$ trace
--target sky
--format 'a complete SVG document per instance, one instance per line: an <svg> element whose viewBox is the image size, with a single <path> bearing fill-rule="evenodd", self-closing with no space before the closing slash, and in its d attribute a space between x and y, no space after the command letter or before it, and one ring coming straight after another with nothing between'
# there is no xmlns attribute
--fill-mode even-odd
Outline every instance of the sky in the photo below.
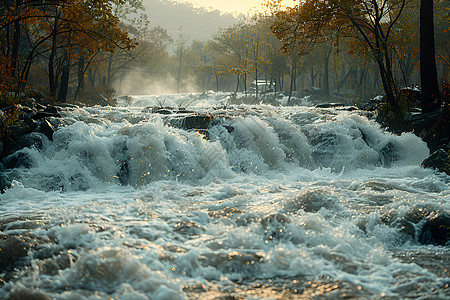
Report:
<svg viewBox="0 0 450 300"><path fill-rule="evenodd" d="M256 8L260 8L264 0L181 0L184 2L189 2L193 3L196 7L201 7L217 9L224 12L246 14L250 10ZM283 0L283 4L286 5L293 6L295 2L294 0Z"/></svg>

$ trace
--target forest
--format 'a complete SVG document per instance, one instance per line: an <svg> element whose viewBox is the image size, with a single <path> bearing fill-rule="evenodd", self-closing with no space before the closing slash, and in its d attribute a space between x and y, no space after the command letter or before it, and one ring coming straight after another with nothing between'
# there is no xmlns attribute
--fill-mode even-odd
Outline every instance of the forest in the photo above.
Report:
<svg viewBox="0 0 450 300"><path fill-rule="evenodd" d="M0 10L1 18L0 88L2 107L30 97L55 103L113 104L116 96L140 93L150 94L219 91L249 93L253 81L264 81L271 91L301 96L303 91L319 90L325 100L339 102L343 99L359 105L383 93L392 109L406 110L399 101L400 89L421 87L420 71L432 65L436 66L436 77L428 76L436 88L439 80L442 85L448 77L450 60L449 17L449 1L442 0L434 2L413 0L367 1L302 1L294 8L283 8L280 0L265 1L263 10L245 18L234 25L222 29L207 41L202 41L186 35L182 26L175 36L169 36L166 29L152 23L146 14L141 0L71 0L67 1L5 0ZM420 35L421 7L420 2L431 3L431 19L434 26L435 64L420 59ZM430 111L437 106L439 92L433 91L435 104L426 109Z"/></svg>

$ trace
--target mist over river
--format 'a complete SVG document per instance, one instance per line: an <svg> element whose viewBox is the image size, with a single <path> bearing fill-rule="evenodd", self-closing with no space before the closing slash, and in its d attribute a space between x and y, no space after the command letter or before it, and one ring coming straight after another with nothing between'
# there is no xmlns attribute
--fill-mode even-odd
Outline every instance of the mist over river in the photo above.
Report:
<svg viewBox="0 0 450 300"><path fill-rule="evenodd" d="M412 133L395 135L385 131L367 113L342 107L316 108L305 102L305 106L229 105L227 94L210 92L205 94L148 96L137 96L114 107L65 108L60 112L63 118L51 141L42 135L38 146L19 150L26 165L8 171L13 185L0 196L1 236L14 235L32 245L16 263L1 274L0 299L368 299L450 299L449 246L421 245L418 241L423 224L434 214L450 211L449 176L419 166L429 154L426 144Z"/></svg>

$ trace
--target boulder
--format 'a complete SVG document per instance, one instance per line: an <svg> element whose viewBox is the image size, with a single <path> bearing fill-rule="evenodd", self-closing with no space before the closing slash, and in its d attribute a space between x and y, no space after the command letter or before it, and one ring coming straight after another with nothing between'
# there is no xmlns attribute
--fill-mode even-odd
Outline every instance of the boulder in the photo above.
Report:
<svg viewBox="0 0 450 300"><path fill-rule="evenodd" d="M53 106L45 106L38 104L37 105L37 112L31 117L35 120L39 120L43 118L49 118L53 117L55 118L59 118L62 116L59 114L59 110L57 107Z"/></svg>
<svg viewBox="0 0 450 300"><path fill-rule="evenodd" d="M27 123L23 120L17 120L13 125L9 126L8 130L13 140L17 140L19 138L24 135L32 132L33 131Z"/></svg>
<svg viewBox="0 0 450 300"><path fill-rule="evenodd" d="M44 134L51 142L53 139L53 134L55 131L55 130L52 124L45 118L42 120L41 121L39 127L38 132Z"/></svg>
<svg viewBox="0 0 450 300"><path fill-rule="evenodd" d="M34 120L27 115L28 114L23 113L21 117L21 118L23 121L30 129L32 131L36 130L37 126L37 125Z"/></svg>
<svg viewBox="0 0 450 300"><path fill-rule="evenodd" d="M425 168L430 168L435 169L441 172L444 172L446 161L447 163L448 153L443 149L439 149L436 151L427 158L422 162L421 166Z"/></svg>
<svg viewBox="0 0 450 300"><path fill-rule="evenodd" d="M426 221L419 236L419 243L424 244L440 245L443 246L449 245L450 241L450 215L446 213L438 213Z"/></svg>
<svg viewBox="0 0 450 300"><path fill-rule="evenodd" d="M12 154L8 156L3 159L3 164L6 169L12 169L21 167L26 168L30 168L33 164L33 163L32 159L28 153L19 151Z"/></svg>
<svg viewBox="0 0 450 300"><path fill-rule="evenodd" d="M212 121L212 117L209 115L191 115L183 118L182 123L182 127L185 129L207 129Z"/></svg>
<svg viewBox="0 0 450 300"><path fill-rule="evenodd" d="M27 246L28 246L25 242L14 236L4 235L0 237L0 274L8 270L13 267L16 262L22 257L27 256Z"/></svg>

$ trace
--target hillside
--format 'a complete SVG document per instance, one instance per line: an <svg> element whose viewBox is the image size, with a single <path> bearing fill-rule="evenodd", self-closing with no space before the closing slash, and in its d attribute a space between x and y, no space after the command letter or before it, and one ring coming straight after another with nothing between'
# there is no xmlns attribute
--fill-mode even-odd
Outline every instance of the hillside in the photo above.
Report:
<svg viewBox="0 0 450 300"><path fill-rule="evenodd" d="M213 34L217 33L218 29L231 25L239 21L235 16L229 14L225 14L217 10L212 10L204 8L195 8L191 3L183 3L167 0L142 0L151 23L153 27L159 25L167 29L168 32L175 40L179 32L180 25L182 27L189 40L199 40L204 41L210 39Z"/></svg>

